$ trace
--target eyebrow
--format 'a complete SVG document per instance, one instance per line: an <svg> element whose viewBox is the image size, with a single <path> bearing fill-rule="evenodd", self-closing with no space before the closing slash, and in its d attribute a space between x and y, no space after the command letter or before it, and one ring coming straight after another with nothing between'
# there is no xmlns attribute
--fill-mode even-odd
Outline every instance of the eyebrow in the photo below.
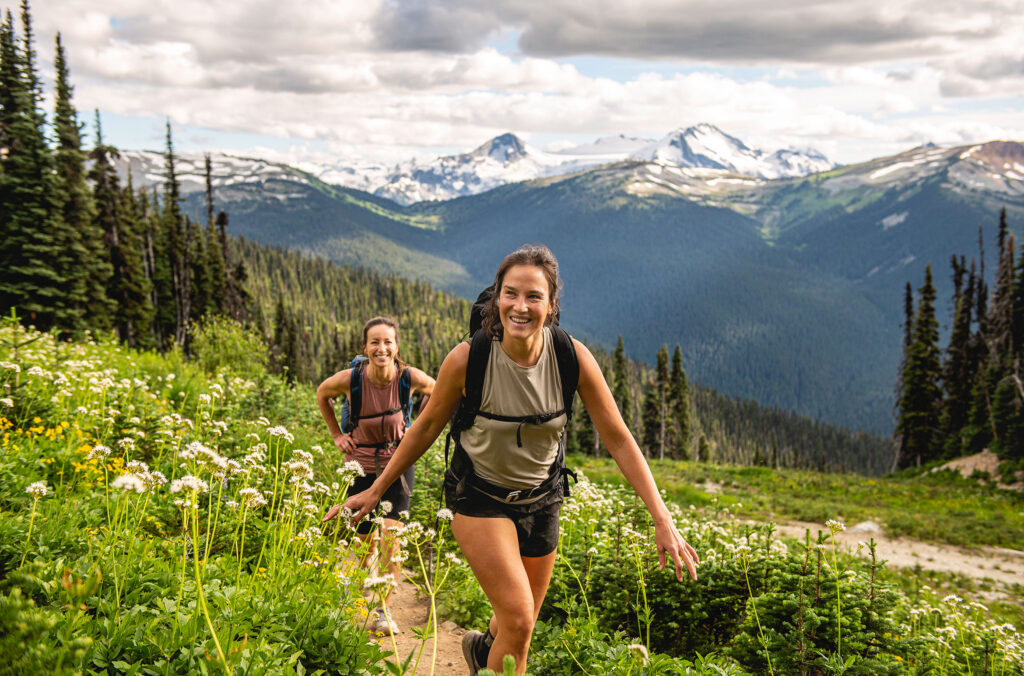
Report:
<svg viewBox="0 0 1024 676"><path fill-rule="evenodd" d="M531 289L528 288L524 293L529 293L544 294L546 293L543 289L539 288L535 288ZM502 284L502 291L510 290L514 291L518 291L519 289L513 285L509 284Z"/></svg>

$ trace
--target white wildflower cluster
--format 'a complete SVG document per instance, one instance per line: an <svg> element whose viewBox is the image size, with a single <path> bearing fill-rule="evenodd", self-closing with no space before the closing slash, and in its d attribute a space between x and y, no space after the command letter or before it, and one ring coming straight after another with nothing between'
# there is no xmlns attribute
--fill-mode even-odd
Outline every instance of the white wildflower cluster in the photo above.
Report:
<svg viewBox="0 0 1024 676"><path fill-rule="evenodd" d="M171 482L169 491L172 493L186 492L195 494L206 493L209 489L207 482L193 475L186 475Z"/></svg>
<svg viewBox="0 0 1024 676"><path fill-rule="evenodd" d="M365 472L360 464L355 461L348 461L344 463L343 467L337 468L336 473L341 477L342 481L350 482L357 477L365 477Z"/></svg>
<svg viewBox="0 0 1024 676"><path fill-rule="evenodd" d="M257 488L248 487L240 490L238 494L243 500L246 508L255 510L267 505L267 501Z"/></svg>
<svg viewBox="0 0 1024 676"><path fill-rule="evenodd" d="M14 404L13 399L9 397L0 398L0 404L7 408L13 408Z"/></svg>
<svg viewBox="0 0 1024 676"><path fill-rule="evenodd" d="M112 452L110 448L101 444L96 444L90 451L87 456L88 460L108 458Z"/></svg>
<svg viewBox="0 0 1024 676"><path fill-rule="evenodd" d="M135 449L135 440L129 437L124 437L117 442L118 448L123 452L127 452Z"/></svg>
<svg viewBox="0 0 1024 676"><path fill-rule="evenodd" d="M445 521L452 521L454 517L453 512L447 508L439 509L436 515L438 519Z"/></svg>
<svg viewBox="0 0 1024 676"><path fill-rule="evenodd" d="M313 479L314 473L311 467L306 462L299 460L282 463L286 470L292 475L290 481L294 483Z"/></svg>
<svg viewBox="0 0 1024 676"><path fill-rule="evenodd" d="M12 362L2 361L0 364L0 368L11 371L15 373L20 373L21 369L20 365Z"/></svg>
<svg viewBox="0 0 1024 676"><path fill-rule="evenodd" d="M112 482L111 486L117 489L134 492L140 494L146 492L148 485L139 474L133 473L128 473L117 476Z"/></svg>
<svg viewBox="0 0 1024 676"><path fill-rule="evenodd" d="M397 584L392 574L389 573L381 576L368 576L363 582L363 588L384 596L392 589L397 586Z"/></svg>
<svg viewBox="0 0 1024 676"><path fill-rule="evenodd" d="M280 437L289 442L294 442L294 437L284 426L274 426L267 430L268 434L273 437Z"/></svg>
<svg viewBox="0 0 1024 676"><path fill-rule="evenodd" d="M26 493L37 499L47 496L48 490L47 484L43 481L38 481L30 484L26 489Z"/></svg>
<svg viewBox="0 0 1024 676"><path fill-rule="evenodd" d="M830 519L825 522L825 526L833 533L842 532L846 530L845 525L841 521L835 520Z"/></svg>
<svg viewBox="0 0 1024 676"><path fill-rule="evenodd" d="M309 526L294 537L298 540L304 541L307 546L315 546L316 542L323 537L321 529L315 526Z"/></svg>

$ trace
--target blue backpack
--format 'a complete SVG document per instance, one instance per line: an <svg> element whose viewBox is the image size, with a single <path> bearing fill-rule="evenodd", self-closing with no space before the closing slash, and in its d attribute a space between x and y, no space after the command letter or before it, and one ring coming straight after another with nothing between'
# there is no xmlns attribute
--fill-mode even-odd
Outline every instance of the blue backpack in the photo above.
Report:
<svg viewBox="0 0 1024 676"><path fill-rule="evenodd" d="M357 355L351 360L350 365L353 370L351 379L349 396L343 404L340 413L340 427L346 433L350 433L358 426L360 419L379 418L401 411L403 415L405 427L408 428L411 420L412 411L411 388L411 374L408 366L399 373L399 388L400 408L365 415L361 415L361 395L362 375L365 367L369 360L365 355Z"/></svg>

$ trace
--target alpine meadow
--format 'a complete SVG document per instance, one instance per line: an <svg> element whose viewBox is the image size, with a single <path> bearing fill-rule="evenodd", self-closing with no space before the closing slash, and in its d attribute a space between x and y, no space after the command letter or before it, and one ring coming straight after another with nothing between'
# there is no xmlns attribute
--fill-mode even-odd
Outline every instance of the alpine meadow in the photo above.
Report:
<svg viewBox="0 0 1024 676"><path fill-rule="evenodd" d="M566 287L560 324L593 352L623 418L642 449L680 534L700 555L697 579L680 581L659 559L653 518L618 468L579 397L563 432L567 466L577 476L562 504L553 576L529 645L528 674L546 675L1024 674L1024 178L1024 144L1010 141L916 149L854 165L837 165L815 151L763 153L705 123L656 140L619 138L615 150L533 152L513 134L499 136L475 151L388 169L325 171L221 153L179 153L169 118L161 150L119 149L106 142L99 110L88 139L74 102L73 55L58 34L37 37L28 0L0 28L0 674L465 674L463 635L491 619L493 608L458 546L441 499L449 457L443 435L417 463L411 507L395 537L401 580L379 572L372 542L346 520L320 521L365 471L333 444L317 406L317 386L364 351L364 322L379 315L396 319L402 359L435 377L447 355L468 336L474 301L505 254L525 242L544 242L558 255ZM400 633L373 631L377 608L411 608ZM41 64L35 41L54 39L54 63Z"/></svg>

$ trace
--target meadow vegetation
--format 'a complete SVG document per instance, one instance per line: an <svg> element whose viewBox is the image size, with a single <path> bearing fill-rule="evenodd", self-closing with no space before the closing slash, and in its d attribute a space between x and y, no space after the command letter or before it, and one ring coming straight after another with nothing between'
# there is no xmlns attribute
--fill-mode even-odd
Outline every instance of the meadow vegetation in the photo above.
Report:
<svg viewBox="0 0 1024 676"><path fill-rule="evenodd" d="M430 604L431 618L417 633L422 646L403 656L365 630L368 613L393 581L359 569L351 528L321 528L320 515L339 498L355 472L327 445L310 388L266 373L243 329L225 323L195 343L196 358L132 351L105 337L67 343L8 321L0 330L0 650L0 673L261 674L436 672L423 656L422 644L436 640L439 617L479 627L491 611L449 536L445 510L438 510L439 447L418 466L418 490L409 524L400 534L405 568ZM922 585L911 595L871 556L871 541L858 555L840 551L827 530L798 542L778 538L769 520L785 512L745 496L768 492L774 472L674 463L656 465L681 531L703 557L699 581L678 583L670 571L659 571L646 510L596 462L588 461L564 508L558 564L531 650L531 674L949 673L1022 673L1022 644L1015 627L964 596L938 594ZM687 471L730 487L713 500ZM737 516L739 497L764 519L753 525ZM854 519L851 500L837 503L829 518ZM864 492L863 480L846 475L826 480ZM783 481L806 481L813 475L782 473ZM791 499L810 506L810 495Z"/></svg>

